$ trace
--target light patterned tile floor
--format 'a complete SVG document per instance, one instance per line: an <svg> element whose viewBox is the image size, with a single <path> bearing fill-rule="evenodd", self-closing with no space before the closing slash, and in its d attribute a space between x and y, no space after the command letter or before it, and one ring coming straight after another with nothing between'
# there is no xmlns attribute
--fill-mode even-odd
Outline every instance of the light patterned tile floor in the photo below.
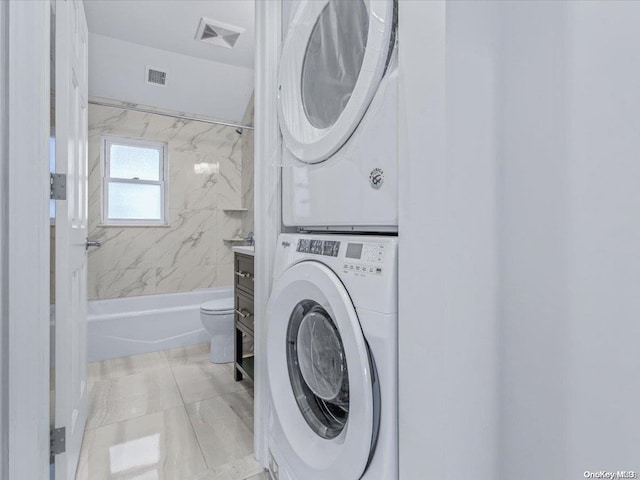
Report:
<svg viewBox="0 0 640 480"><path fill-rule="evenodd" d="M143 373L163 367L169 367L166 352L154 352L135 356L123 357L97 362L90 363L88 367L88 383L97 381L123 377L139 373Z"/></svg>
<svg viewBox="0 0 640 480"><path fill-rule="evenodd" d="M89 364L89 413L76 480L268 480L268 476L253 458L253 383L249 380L234 382L232 365L218 365L208 362L208 345L189 347Z"/></svg>
<svg viewBox="0 0 640 480"><path fill-rule="evenodd" d="M268 473L263 471L263 472L257 474L246 479L247 480L271 480L269 475Z"/></svg>
<svg viewBox="0 0 640 480"><path fill-rule="evenodd" d="M172 369L168 366L135 374L89 383L89 409L87 423L87 429L99 427L165 410L177 406L183 405L182 398L175 381Z"/></svg>

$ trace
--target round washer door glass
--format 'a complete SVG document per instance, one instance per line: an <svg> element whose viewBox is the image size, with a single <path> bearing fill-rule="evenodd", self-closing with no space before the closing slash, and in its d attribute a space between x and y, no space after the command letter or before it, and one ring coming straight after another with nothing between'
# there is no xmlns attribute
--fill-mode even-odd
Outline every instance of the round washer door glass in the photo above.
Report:
<svg viewBox="0 0 640 480"><path fill-rule="evenodd" d="M272 408L275 435L270 440L289 466L292 478L308 480L345 479L360 479L368 464L375 442L379 420L379 405L372 359L356 310L340 278L327 266L315 261L303 261L288 268L275 282L267 307L266 369Z"/></svg>
<svg viewBox="0 0 640 480"><path fill-rule="evenodd" d="M302 99L306 116L313 126L323 129L333 126L344 110L351 97L362 67L368 37L369 21L368 11L363 0L331 1L325 6L314 27L306 48L302 70Z"/></svg>
<svg viewBox="0 0 640 480"><path fill-rule="evenodd" d="M309 426L316 434L326 439L332 439L339 435L345 427L349 413L349 398L348 375L345 352L340 335L334 322L324 308L312 300L303 300L296 305L291 315L287 332L287 362L289 375L295 398L301 413Z"/></svg>

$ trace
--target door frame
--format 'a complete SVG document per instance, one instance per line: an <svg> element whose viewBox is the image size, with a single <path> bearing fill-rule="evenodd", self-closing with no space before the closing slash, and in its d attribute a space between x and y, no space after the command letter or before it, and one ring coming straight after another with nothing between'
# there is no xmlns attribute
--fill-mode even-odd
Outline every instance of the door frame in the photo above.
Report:
<svg viewBox="0 0 640 480"><path fill-rule="evenodd" d="M2 386L0 399L0 477L12 480L27 478L45 480L49 474L49 227L48 197L49 183L49 93L50 1L28 2L0 2L0 61L3 67L0 71L0 178L0 308L2 322L0 330L0 380ZM270 200L256 203L256 272L259 279L256 285L256 315L263 318L270 291L276 241L281 228L280 169L275 167L279 163L280 143L277 121L277 60L281 45L281 2L263 2L256 0L256 159L256 197ZM267 431L269 410L268 389L262 361L258 361L256 369L256 418L255 453L264 466L268 461ZM264 357L266 325L256 322L256 357ZM30 157L31 163L17 160Z"/></svg>
<svg viewBox="0 0 640 480"><path fill-rule="evenodd" d="M399 131L399 201L398 236L403 252L398 257L398 308L399 472L400 478L420 478L426 470L432 478L447 478L448 454L452 453L448 428L448 396L439 392L449 392L451 368L446 362L451 343L451 329L447 330L447 303L451 295L446 289L446 281L452 274L448 244L452 241L447 236L449 221L447 210L447 152L446 133L447 107L446 103L447 0L422 1L406 0L399 4L399 28L401 35L399 54L399 100L398 105ZM420 381L416 381L414 365L421 365ZM419 311L420 321L415 320Z"/></svg>
<svg viewBox="0 0 640 480"><path fill-rule="evenodd" d="M27 478L45 480L49 475L49 211L49 149L48 144L50 116L50 1L29 2L11 1L0 5L0 58L2 62L0 81L0 153L0 307L2 321L0 349L2 392L0 396L0 477L12 480Z"/></svg>
<svg viewBox="0 0 640 480"><path fill-rule="evenodd" d="M282 170L276 166L281 164L281 139L278 124L277 110L278 62L281 46L281 34L282 6L281 1L269 1L255 0L256 36L255 79L255 145L254 204L255 216L254 229L256 241L255 250L255 355L254 450L256 458L264 467L268 466L269 449L267 437L269 425L270 403L266 368L266 309L272 286L273 268L278 237L282 230L281 197L280 182Z"/></svg>

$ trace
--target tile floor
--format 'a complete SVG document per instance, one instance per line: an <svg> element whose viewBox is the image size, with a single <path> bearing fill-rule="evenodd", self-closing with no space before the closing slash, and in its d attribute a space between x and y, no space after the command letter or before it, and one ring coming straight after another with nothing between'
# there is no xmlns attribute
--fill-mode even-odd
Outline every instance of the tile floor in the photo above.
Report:
<svg viewBox="0 0 640 480"><path fill-rule="evenodd" d="M197 346L116 359L89 364L88 378L89 394L89 413L76 480L268 480L268 476L253 458L253 383L249 380L234 382L232 364L216 365L208 361L208 345Z"/></svg>

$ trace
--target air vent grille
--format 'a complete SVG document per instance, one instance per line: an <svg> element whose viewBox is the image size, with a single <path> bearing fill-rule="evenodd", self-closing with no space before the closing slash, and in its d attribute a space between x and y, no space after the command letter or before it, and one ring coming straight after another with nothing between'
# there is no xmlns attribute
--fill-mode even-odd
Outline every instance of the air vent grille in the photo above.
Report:
<svg viewBox="0 0 640 480"><path fill-rule="evenodd" d="M203 17L200 21L195 38L198 40L227 48L233 48L241 35L244 31L242 28L226 24L208 19Z"/></svg>
<svg viewBox="0 0 640 480"><path fill-rule="evenodd" d="M203 31L201 39L202 40L218 37L219 35L214 29L211 25L206 24Z"/></svg>
<svg viewBox="0 0 640 480"><path fill-rule="evenodd" d="M146 67L146 82L150 84L162 86L166 86L167 80L167 72L161 70L153 67Z"/></svg>

